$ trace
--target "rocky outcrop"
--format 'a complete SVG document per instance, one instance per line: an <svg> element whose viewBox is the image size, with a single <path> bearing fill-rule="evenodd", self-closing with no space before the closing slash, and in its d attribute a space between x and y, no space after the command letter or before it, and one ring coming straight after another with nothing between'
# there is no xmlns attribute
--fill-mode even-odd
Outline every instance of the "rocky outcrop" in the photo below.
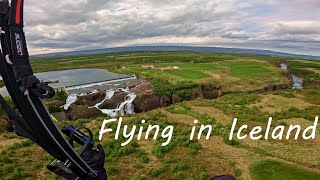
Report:
<svg viewBox="0 0 320 180"><path fill-rule="evenodd" d="M67 114L64 112L55 112L57 113L52 113L52 117L53 115L59 122L60 120L60 122L69 120Z"/></svg>
<svg viewBox="0 0 320 180"><path fill-rule="evenodd" d="M159 99L160 103L159 101L160 107L166 107L172 104L171 99L168 97L164 95L163 95L159 97Z"/></svg>
<svg viewBox="0 0 320 180"><path fill-rule="evenodd" d="M138 95L141 94L152 94L153 87L151 83L150 82L145 80L141 80L141 82L134 87L131 88L130 91Z"/></svg>
<svg viewBox="0 0 320 180"><path fill-rule="evenodd" d="M289 84L284 84L270 85L258 90L248 92L251 93L260 93L272 91L284 90L288 89L292 89L292 84L288 83Z"/></svg>
<svg viewBox="0 0 320 180"><path fill-rule="evenodd" d="M183 101L183 99L179 96L177 94L173 93L172 96L172 104L176 104Z"/></svg>
<svg viewBox="0 0 320 180"><path fill-rule="evenodd" d="M303 85L305 87L316 86L320 85L320 80L312 80L314 81L304 82Z"/></svg>
<svg viewBox="0 0 320 180"><path fill-rule="evenodd" d="M190 91L192 95L191 97L192 99L199 98L203 98L204 96L202 89L199 87L197 88L191 89Z"/></svg>
<svg viewBox="0 0 320 180"><path fill-rule="evenodd" d="M215 99L222 96L222 92L219 87L212 85L214 84L209 84L207 85L202 85L201 87L201 91L203 95L204 98L209 99Z"/></svg>
<svg viewBox="0 0 320 180"><path fill-rule="evenodd" d="M74 104L70 106L70 108L67 113L67 116L69 120L86 119L93 119L95 118L104 116L101 111L95 108L88 108L88 106L82 105L76 105Z"/></svg>
<svg viewBox="0 0 320 180"><path fill-rule="evenodd" d="M78 96L78 98L76 102L75 103L75 104L80 105L84 105L93 106L98 103L102 101L105 97L106 96L106 92L104 91L98 91L98 92L90 94L83 96Z"/></svg>
<svg viewBox="0 0 320 180"><path fill-rule="evenodd" d="M240 93L238 92L223 92L220 87L213 84L207 84L195 87L191 89L180 89L173 92L171 96L161 95L156 95L153 91L153 87L151 83L142 79L138 79L136 84L130 84L130 92L135 93L136 97L133 102L134 107L134 111L137 113L146 112L155 109L168 106L181 102L198 98L215 99L220 97L226 94L235 93ZM101 111L95 108L90 108L105 99L106 93L105 91L99 91L99 92L79 97L76 103L72 105L64 117L62 113L57 112L53 115L58 119L64 120L66 119L71 120L75 120L81 118L95 118L100 116L104 116ZM116 92L112 98L102 103L99 107L101 109L114 109L125 100L125 98L128 93L126 92ZM248 93L262 93L268 91L274 91L278 90L291 89L292 84L288 83L289 84L285 84L271 85L266 87L258 90L247 92ZM52 102L48 107L57 107L61 105L61 102ZM290 76L284 72L283 76Z"/></svg>
<svg viewBox="0 0 320 180"><path fill-rule="evenodd" d="M102 109L113 109L117 108L117 105L123 102L127 94L128 93L122 92L118 92L116 93L115 93L113 97L111 99L107 100L100 105L99 108Z"/></svg>
<svg viewBox="0 0 320 180"><path fill-rule="evenodd" d="M155 109L159 108L161 107L160 102L160 98L157 96L153 94L141 94L136 97L136 98L133 102L134 108L136 113L145 112Z"/></svg>

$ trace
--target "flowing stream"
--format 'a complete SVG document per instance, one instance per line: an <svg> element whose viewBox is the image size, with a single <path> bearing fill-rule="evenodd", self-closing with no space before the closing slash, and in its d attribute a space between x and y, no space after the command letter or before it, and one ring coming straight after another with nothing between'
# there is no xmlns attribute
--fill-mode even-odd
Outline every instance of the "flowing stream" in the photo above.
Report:
<svg viewBox="0 0 320 180"><path fill-rule="evenodd" d="M303 78L300 77L296 75L292 74L291 76L292 76L293 83L293 87L291 88L296 89L302 89L303 87ZM281 69L288 70L288 68L287 64L280 64L281 68Z"/></svg>

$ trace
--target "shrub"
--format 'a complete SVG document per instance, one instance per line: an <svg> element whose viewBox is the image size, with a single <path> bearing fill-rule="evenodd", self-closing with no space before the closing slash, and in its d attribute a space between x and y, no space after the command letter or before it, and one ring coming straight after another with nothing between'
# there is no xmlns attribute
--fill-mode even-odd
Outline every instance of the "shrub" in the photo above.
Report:
<svg viewBox="0 0 320 180"><path fill-rule="evenodd" d="M145 163L149 163L149 159L148 156L144 153L143 152L140 156L140 162Z"/></svg>
<svg viewBox="0 0 320 180"><path fill-rule="evenodd" d="M160 167L155 169L151 169L151 172L150 170L149 174L154 177L157 176L158 176L162 173L166 171L170 168L168 164L164 164Z"/></svg>
<svg viewBox="0 0 320 180"><path fill-rule="evenodd" d="M66 100L68 96L66 92L64 91L58 91L56 92L54 97L50 99L51 101L54 100L65 101Z"/></svg>
<svg viewBox="0 0 320 180"><path fill-rule="evenodd" d="M197 179L202 180L208 179L207 178L208 176L206 172L202 172L199 174Z"/></svg>
<svg viewBox="0 0 320 180"><path fill-rule="evenodd" d="M49 106L48 109L50 113L62 112L63 111L62 108L55 106Z"/></svg>
<svg viewBox="0 0 320 180"><path fill-rule="evenodd" d="M179 90L175 92L177 96L181 97L183 100L190 100L192 98L192 94L190 90L185 89L183 90Z"/></svg>
<svg viewBox="0 0 320 180"><path fill-rule="evenodd" d="M174 172L179 171L181 171L189 169L189 166L181 162L178 162L174 164L173 169Z"/></svg>
<svg viewBox="0 0 320 180"><path fill-rule="evenodd" d="M183 179L183 177L181 173L182 172L177 172L175 173L174 174L174 178L175 180L179 180Z"/></svg>
<svg viewBox="0 0 320 180"><path fill-rule="evenodd" d="M9 158L9 155L5 154L6 155L1 155L0 158L0 162L7 164L9 164L13 162L12 159Z"/></svg>
<svg viewBox="0 0 320 180"><path fill-rule="evenodd" d="M225 144L226 143L228 145L235 146L240 144L239 141L235 140L235 138L234 138L231 140L229 140L229 135L225 133L223 136L223 140Z"/></svg>
<svg viewBox="0 0 320 180"><path fill-rule="evenodd" d="M108 172L106 173L112 175L117 173L118 171L116 167L114 166L109 166L106 171Z"/></svg>
<svg viewBox="0 0 320 180"><path fill-rule="evenodd" d="M173 92L173 86L169 81L162 78L154 78L152 79L151 79L153 86L153 90L156 95L165 95L169 97L171 97L171 96Z"/></svg>
<svg viewBox="0 0 320 180"><path fill-rule="evenodd" d="M237 177L241 176L242 172L240 168L236 168L234 171L236 177Z"/></svg>
<svg viewBox="0 0 320 180"><path fill-rule="evenodd" d="M141 169L145 167L144 166L142 163L138 162L139 163L136 163L132 166L137 169Z"/></svg>
<svg viewBox="0 0 320 180"><path fill-rule="evenodd" d="M13 180L22 179L27 177L31 175L27 173L23 173L20 169L16 168L14 168L13 172L11 172L7 179L8 180Z"/></svg>

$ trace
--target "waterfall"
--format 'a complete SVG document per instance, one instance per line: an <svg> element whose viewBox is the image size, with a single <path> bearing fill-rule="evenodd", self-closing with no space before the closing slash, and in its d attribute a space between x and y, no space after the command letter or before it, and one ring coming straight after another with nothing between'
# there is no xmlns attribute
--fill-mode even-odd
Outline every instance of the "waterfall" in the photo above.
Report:
<svg viewBox="0 0 320 180"><path fill-rule="evenodd" d="M129 89L130 88L123 89L121 88L116 90L118 91L113 91L113 93L109 92L106 93L106 98L100 102L95 105L94 107L98 109L104 114L106 114L110 116L110 117L123 116L127 114L135 114L133 102L136 97L136 95L135 94L130 92ZM117 105L118 106L114 109L100 109L99 106L107 100L111 99L113 96L115 92L118 92L121 91L128 93L125 98L123 102Z"/></svg>
<svg viewBox="0 0 320 180"><path fill-rule="evenodd" d="M68 110L71 105L77 101L77 96L79 95L75 94L72 94L68 96L66 100L66 104L64 105L63 106L64 110Z"/></svg>
<svg viewBox="0 0 320 180"><path fill-rule="evenodd" d="M130 92L129 88L119 88L115 90L106 90L106 94L103 100L100 102L89 108L96 108L100 110L103 114L106 114L110 116L110 117L123 116L127 114L135 114L133 102L136 97L136 95L135 94ZM125 97L123 102L117 105L115 109L102 109L98 107L106 101L112 99L114 95L117 92L124 92L128 94ZM88 95L83 93L81 94L73 94L69 95L66 101L66 104L62 107L66 110L68 110L71 105L72 104L76 102L78 98L78 96L83 96ZM96 90L89 94L92 94L98 92Z"/></svg>
<svg viewBox="0 0 320 180"><path fill-rule="evenodd" d="M106 101L112 98L114 95L116 91L114 90L107 90L106 93L105 97L102 101L98 103L94 106L92 106L99 109L99 106L105 102Z"/></svg>
<svg viewBox="0 0 320 180"><path fill-rule="evenodd" d="M68 110L71 105L77 101L79 95L80 97L83 96L93 94L98 92L99 91L95 90L94 91L88 94L84 93L78 94L74 94L76 93L71 94L67 97L65 105L63 105L64 110Z"/></svg>

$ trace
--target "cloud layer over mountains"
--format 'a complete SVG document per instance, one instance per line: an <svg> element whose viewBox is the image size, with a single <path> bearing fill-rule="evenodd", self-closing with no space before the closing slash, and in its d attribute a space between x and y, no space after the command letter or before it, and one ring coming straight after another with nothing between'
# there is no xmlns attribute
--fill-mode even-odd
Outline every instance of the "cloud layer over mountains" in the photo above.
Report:
<svg viewBox="0 0 320 180"><path fill-rule="evenodd" d="M215 46L244 48L265 49L294 53L320 55L320 1L316 0L212 0L189 0L183 1L179 0L75 0L27 0L25 6L25 30L27 34L28 46L32 54L63 51L90 49L124 46L145 45L182 45Z"/></svg>

